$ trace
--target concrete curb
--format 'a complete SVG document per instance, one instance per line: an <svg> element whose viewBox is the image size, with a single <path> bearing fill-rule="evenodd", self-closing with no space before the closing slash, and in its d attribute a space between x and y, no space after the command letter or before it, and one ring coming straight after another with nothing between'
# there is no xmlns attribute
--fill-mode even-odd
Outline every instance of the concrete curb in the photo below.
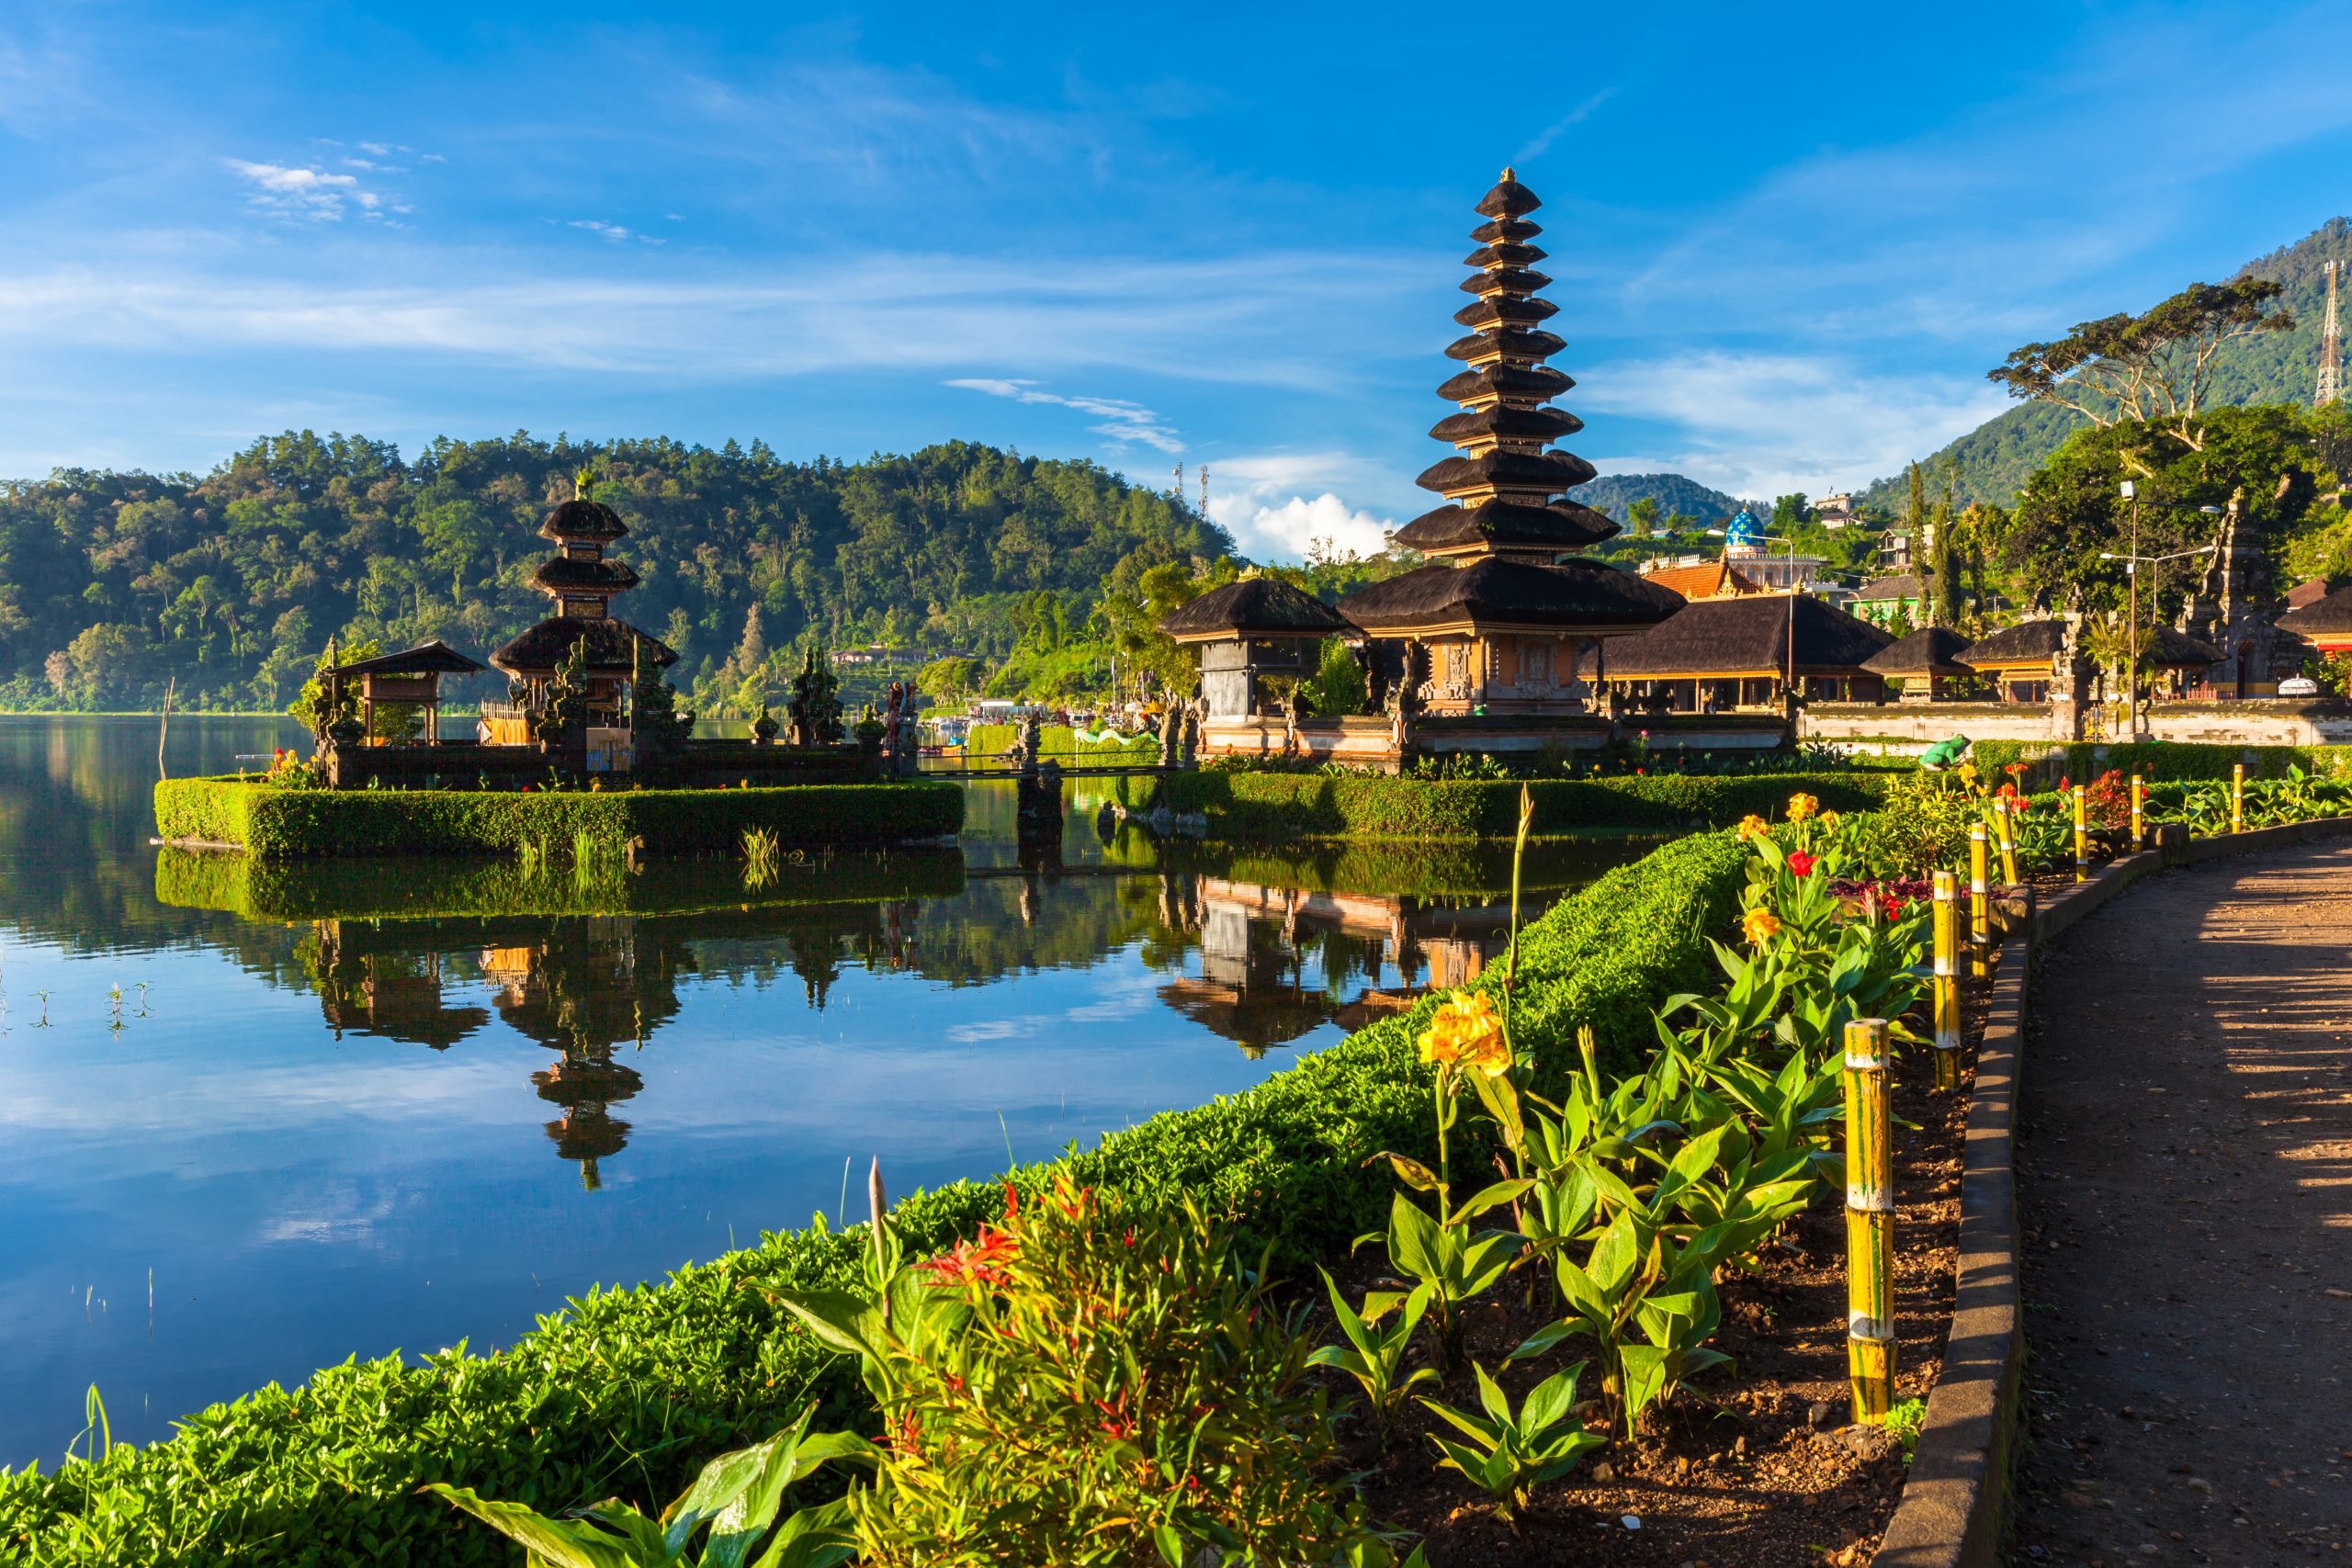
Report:
<svg viewBox="0 0 2352 1568"><path fill-rule="evenodd" d="M1965 1134L1954 1306L1951 1331L1903 1493L1872 1562L1881 1568L1994 1568L2002 1561L2024 1347L2015 1207L2014 1124L2027 996L2039 947L2158 870L2310 842L2352 838L2352 819L2333 818L2204 839L2181 839L2110 862L2098 875L2040 904L2000 947Z"/></svg>

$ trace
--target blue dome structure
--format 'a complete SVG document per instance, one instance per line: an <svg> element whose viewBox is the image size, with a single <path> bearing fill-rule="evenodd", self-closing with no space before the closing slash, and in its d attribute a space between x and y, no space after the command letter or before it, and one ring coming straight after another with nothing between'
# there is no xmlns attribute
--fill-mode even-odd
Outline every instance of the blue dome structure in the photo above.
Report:
<svg viewBox="0 0 2352 1568"><path fill-rule="evenodd" d="M1726 544L1735 547L1753 547L1761 530L1759 520L1747 509L1743 507L1730 519L1726 532Z"/></svg>

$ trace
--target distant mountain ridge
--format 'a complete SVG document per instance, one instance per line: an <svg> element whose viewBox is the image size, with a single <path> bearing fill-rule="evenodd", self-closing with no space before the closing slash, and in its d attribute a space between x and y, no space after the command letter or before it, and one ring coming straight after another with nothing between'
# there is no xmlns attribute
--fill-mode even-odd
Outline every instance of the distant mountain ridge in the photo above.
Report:
<svg viewBox="0 0 2352 1568"><path fill-rule="evenodd" d="M2210 400L2220 404L2309 403L2313 392L2325 299L2325 263L2336 259L2352 274L2352 219L2335 216L2301 240L2245 264L2231 278L2267 277L2284 285L2283 301L2295 318L2294 329L2238 340L2216 355ZM2009 409L1922 460L1932 475L1949 461L1954 467L1955 491L1961 502L1985 501L2009 505L2027 478L2084 422L2080 415L2045 403L2024 403ZM1875 480L1858 495L1863 505L1898 510L1907 488L1907 475L1899 472ZM2036 337L2058 337L2075 323L2052 322ZM2339 315L2352 309L2339 284Z"/></svg>
<svg viewBox="0 0 2352 1568"><path fill-rule="evenodd" d="M1662 515L1679 513L1711 522L1729 517L1748 502L1675 473L1603 475L1567 492L1568 498L1603 513L1623 525L1631 503L1646 497L1657 501Z"/></svg>

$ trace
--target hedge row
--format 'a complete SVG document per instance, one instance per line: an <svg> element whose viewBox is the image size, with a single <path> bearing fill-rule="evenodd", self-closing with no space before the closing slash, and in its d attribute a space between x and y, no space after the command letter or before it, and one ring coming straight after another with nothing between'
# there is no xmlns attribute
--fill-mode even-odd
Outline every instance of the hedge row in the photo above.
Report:
<svg viewBox="0 0 2352 1568"><path fill-rule="evenodd" d="M1206 814L1211 833L1226 838L1283 840L1302 836L1409 839L1509 838L1516 832L1521 784L1515 781L1430 781L1395 776L1210 771L1130 781L1129 802ZM1777 818L1792 793L1810 793L1830 810L1869 809L1882 798L1895 773L1837 773L1734 776L1670 773L1532 782L1537 834L1562 835L1605 828L1673 831L1733 823L1750 813Z"/></svg>
<svg viewBox="0 0 2352 1568"><path fill-rule="evenodd" d="M564 854L581 832L614 844L641 836L646 852L660 854L741 854L743 831L755 828L775 832L786 842L883 843L953 835L962 828L963 787L944 782L824 784L725 790L637 790L535 792L290 789L233 777L163 781L154 787L155 817L163 838L238 845L263 858L514 852L526 842L540 841Z"/></svg>
<svg viewBox="0 0 2352 1568"><path fill-rule="evenodd" d="M0 1548L38 1563L507 1564L513 1550L414 1490L440 1479L550 1510L616 1494L655 1506L669 1500L712 1454L765 1437L814 1395L851 1419L864 1407L853 1369L789 1324L769 1291L844 1284L855 1269L860 1240L818 1229L764 1235L759 1247L678 1270L665 1283L586 1295L494 1355L447 1350L411 1367L393 1358L327 1367L294 1391L273 1386L187 1418L176 1438L54 1472L0 1475ZM1147 1200L1189 1195L1243 1213L1290 1268L1336 1254L1383 1213L1389 1180L1363 1163L1383 1147L1429 1154L1429 1078L1413 1043L1432 1002L1376 1023L1239 1095L1155 1117L1062 1162L1080 1181L1115 1185ZM1553 1079L1573 1059L1576 1026L1591 1024L1618 1060L1632 1060L1650 1037L1648 1010L1668 993L1702 987L1712 964L1705 934L1729 925L1744 877L1745 851L1722 834L1672 842L1555 907L1523 935L1516 1028ZM961 1183L906 1200L895 1215L914 1248L933 1249L972 1232L1001 1201L992 1186ZM1032 1189L1046 1180L1049 1167L1027 1167L1015 1179Z"/></svg>
<svg viewBox="0 0 2352 1568"><path fill-rule="evenodd" d="M2029 765L2028 786L2038 790L2052 787L2063 777L2084 783L2111 769L2127 775L2136 773L2150 780L2176 781L2229 779L2235 766L2244 765L2249 777L2285 777L2291 767L2315 774L2336 775L2352 770L2352 747L2245 746L2149 740L2129 744L1979 741L1971 753L1981 771L1993 772L2020 761Z"/></svg>
<svg viewBox="0 0 2352 1568"><path fill-rule="evenodd" d="M165 906L222 910L267 924L322 919L357 919L692 914L726 910L956 896L967 885L962 853L954 848L913 848L784 858L767 881L751 887L738 863L707 859L664 865L658 874L640 876L610 863L583 873L571 864L526 868L515 858L438 860L403 866L396 876L374 862L272 859L165 847L156 861L155 897Z"/></svg>

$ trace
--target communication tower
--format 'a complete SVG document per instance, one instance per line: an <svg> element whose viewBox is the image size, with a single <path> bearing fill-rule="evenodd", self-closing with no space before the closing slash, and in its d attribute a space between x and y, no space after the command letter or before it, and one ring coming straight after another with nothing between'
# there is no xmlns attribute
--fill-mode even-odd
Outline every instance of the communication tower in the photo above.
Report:
<svg viewBox="0 0 2352 1568"><path fill-rule="evenodd" d="M1204 463L1199 466L1200 497L1200 514L1204 518L1208 517L1209 506L1209 469L1207 464Z"/></svg>
<svg viewBox="0 0 2352 1568"><path fill-rule="evenodd" d="M2342 353L2337 308L2338 280L2343 265L2339 260L2328 263L2328 292L2321 344L2315 405L2323 407L2339 400L2342 395L2341 381Z"/></svg>

